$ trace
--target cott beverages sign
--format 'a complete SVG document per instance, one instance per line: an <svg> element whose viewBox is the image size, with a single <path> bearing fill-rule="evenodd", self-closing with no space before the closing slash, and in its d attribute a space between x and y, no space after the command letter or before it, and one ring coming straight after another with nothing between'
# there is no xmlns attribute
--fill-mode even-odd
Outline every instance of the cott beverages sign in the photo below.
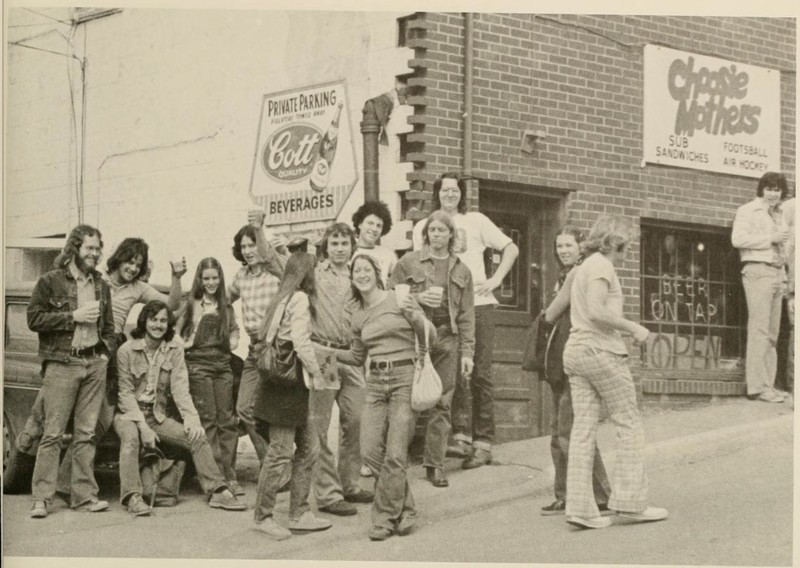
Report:
<svg viewBox="0 0 800 568"><path fill-rule="evenodd" d="M757 178L767 171L780 171L780 76L777 71L647 44L644 51L644 162L726 173Z"/></svg>
<svg viewBox="0 0 800 568"><path fill-rule="evenodd" d="M350 125L345 83L337 82L268 95L264 96L250 190L251 198L266 211L266 222L270 225L335 219L358 179L352 131Z"/></svg>

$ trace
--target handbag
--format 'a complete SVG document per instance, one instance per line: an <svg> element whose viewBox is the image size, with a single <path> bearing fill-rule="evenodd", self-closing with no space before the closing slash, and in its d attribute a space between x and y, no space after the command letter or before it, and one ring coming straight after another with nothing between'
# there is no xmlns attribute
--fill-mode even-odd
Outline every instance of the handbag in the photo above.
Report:
<svg viewBox="0 0 800 568"><path fill-rule="evenodd" d="M548 340L547 325L544 318L544 312L541 312L533 321L526 334L525 345L522 362L522 369L529 372L543 371L545 364L545 357Z"/></svg>
<svg viewBox="0 0 800 568"><path fill-rule="evenodd" d="M441 380L433 365L429 352L429 331L427 321L425 327L425 348L423 357L419 357L415 366L414 374L411 393L411 402L412 410L419 412L427 410L435 406L442 396L443 390ZM417 341L417 351L419 354L419 346Z"/></svg>
<svg viewBox="0 0 800 568"><path fill-rule="evenodd" d="M257 368L262 379L269 382L286 386L296 385L302 373L299 360L291 340L280 340L277 333L270 344L265 345L257 356ZM281 318L281 322L285 314L285 306Z"/></svg>

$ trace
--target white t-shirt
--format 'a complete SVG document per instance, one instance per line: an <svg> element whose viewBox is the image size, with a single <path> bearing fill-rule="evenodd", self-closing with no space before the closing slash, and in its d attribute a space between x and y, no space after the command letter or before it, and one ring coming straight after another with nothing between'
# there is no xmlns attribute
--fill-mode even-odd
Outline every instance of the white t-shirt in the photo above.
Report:
<svg viewBox="0 0 800 568"><path fill-rule="evenodd" d="M512 239L505 234L485 215L479 212L469 212L465 214L459 214L451 216L456 227L456 234L454 244L454 251L460 259L471 271L474 285L487 281L483 256L486 248L490 248L500 251L512 243ZM423 245L423 237L422 232L425 222L424 218L414 226L412 238L414 250L420 250ZM498 303L493 294L483 295L475 294L475 306L496 304Z"/></svg>
<svg viewBox="0 0 800 568"><path fill-rule="evenodd" d="M367 255L371 256L378 261L381 271L381 276L385 288L388 284L389 278L398 260L396 253L390 249L380 245L370 248L365 248L358 246L355 251L350 262L358 256L363 255Z"/></svg>
<svg viewBox="0 0 800 568"><path fill-rule="evenodd" d="M606 301L606 306L611 312L619 317L623 317L623 299L621 287L612 262L601 253L595 252L574 269L574 279L570 290L571 328L567 345L574 346L589 346L617 354L628 355L628 350L620 332L594 324L588 316L587 288L589 283L595 280L605 280L608 284L608 293Z"/></svg>

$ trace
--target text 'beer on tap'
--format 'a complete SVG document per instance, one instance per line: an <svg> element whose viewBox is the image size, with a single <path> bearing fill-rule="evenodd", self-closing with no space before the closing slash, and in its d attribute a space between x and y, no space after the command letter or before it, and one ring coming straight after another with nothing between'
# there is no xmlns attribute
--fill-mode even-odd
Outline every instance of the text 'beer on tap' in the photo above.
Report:
<svg viewBox="0 0 800 568"><path fill-rule="evenodd" d="M326 188L329 182L330 174L330 169L336 152L338 141L339 122L342 109L343 103L339 102L332 121L320 143L319 148L319 155L312 169L310 180L310 185L313 190L317 191L321 191Z"/></svg>

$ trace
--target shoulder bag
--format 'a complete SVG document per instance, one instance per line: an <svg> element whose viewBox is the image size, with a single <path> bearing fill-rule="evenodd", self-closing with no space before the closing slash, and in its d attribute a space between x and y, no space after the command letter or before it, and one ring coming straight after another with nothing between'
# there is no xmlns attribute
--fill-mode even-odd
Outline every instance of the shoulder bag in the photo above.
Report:
<svg viewBox="0 0 800 568"><path fill-rule="evenodd" d="M257 358L257 368L262 379L274 384L289 386L297 384L300 379L302 371L300 367L300 363L291 340L280 340L277 332L271 342L263 347ZM291 296L284 306L280 318L281 322L285 314L286 306L291 299ZM278 329L281 327L279 322Z"/></svg>
<svg viewBox="0 0 800 568"><path fill-rule="evenodd" d="M435 406L442 396L443 390L441 380L432 363L429 351L429 336L428 321L425 324L425 347L423 356L419 357L419 345L417 341L418 360L416 362L412 386L411 401L412 410L419 412L427 410Z"/></svg>

